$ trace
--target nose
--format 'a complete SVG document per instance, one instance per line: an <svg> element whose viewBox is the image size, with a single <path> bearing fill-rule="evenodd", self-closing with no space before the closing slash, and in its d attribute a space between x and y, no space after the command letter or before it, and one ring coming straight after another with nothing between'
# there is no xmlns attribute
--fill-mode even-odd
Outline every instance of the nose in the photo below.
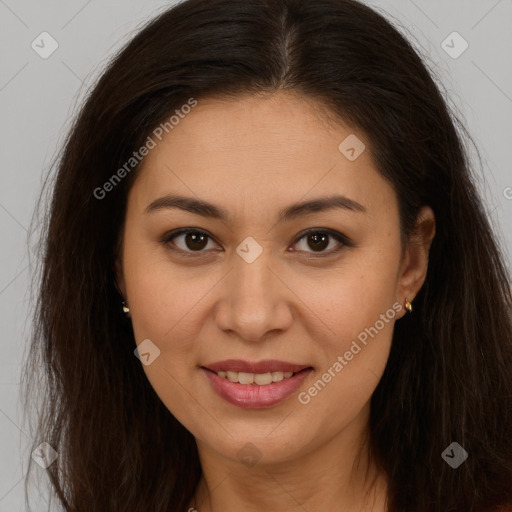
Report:
<svg viewBox="0 0 512 512"><path fill-rule="evenodd" d="M225 278L222 294L215 308L215 322L218 328L226 332L236 333L238 337L254 342L266 339L269 334L275 335L280 332L284 332L292 325L293 319L292 303L293 293L278 272L269 266L270 261L264 253L250 264L237 256L234 259L234 267Z"/></svg>

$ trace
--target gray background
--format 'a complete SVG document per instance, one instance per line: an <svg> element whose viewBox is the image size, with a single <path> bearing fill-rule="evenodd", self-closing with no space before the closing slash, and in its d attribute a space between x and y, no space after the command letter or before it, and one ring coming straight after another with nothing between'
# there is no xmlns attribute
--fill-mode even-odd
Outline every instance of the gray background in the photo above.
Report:
<svg viewBox="0 0 512 512"><path fill-rule="evenodd" d="M31 298L28 292L31 270L28 258L27 233L42 180L66 133L71 119L86 91L94 82L107 60L143 22L174 2L151 0L67 0L0 0L0 42L1 46L0 87L1 128L0 217L1 241L0 282L0 311L2 327L0 371L0 512L24 511L23 480L30 454L25 447L29 439L18 398L20 369L30 327L28 312ZM406 34L434 68L439 81L446 87L449 101L458 111L475 139L484 161L483 173L479 171L479 185L493 222L507 254L509 269L512 243L512 175L510 168L512 101L512 0L383 0L366 2L399 21L406 27ZM452 58L441 45L455 30L469 43L468 49L457 58ZM39 35L46 31L58 42L58 49L46 59L41 58L31 46L32 41L49 49L49 39L42 43ZM460 41L446 41L456 51L461 48ZM45 496L33 510L44 510ZM42 477L45 470L35 467Z"/></svg>

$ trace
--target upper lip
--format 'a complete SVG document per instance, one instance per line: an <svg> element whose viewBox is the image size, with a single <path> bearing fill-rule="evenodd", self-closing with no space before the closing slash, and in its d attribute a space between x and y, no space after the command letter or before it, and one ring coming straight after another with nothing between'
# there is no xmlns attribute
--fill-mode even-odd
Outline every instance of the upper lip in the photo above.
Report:
<svg viewBox="0 0 512 512"><path fill-rule="evenodd" d="M310 367L310 365L304 364L299 364L276 360L264 360L257 362L253 362L242 360L237 360L232 359L228 360L220 361L205 365L204 367L215 372L222 371L228 371L252 373L257 374L282 371L283 372L297 372Z"/></svg>

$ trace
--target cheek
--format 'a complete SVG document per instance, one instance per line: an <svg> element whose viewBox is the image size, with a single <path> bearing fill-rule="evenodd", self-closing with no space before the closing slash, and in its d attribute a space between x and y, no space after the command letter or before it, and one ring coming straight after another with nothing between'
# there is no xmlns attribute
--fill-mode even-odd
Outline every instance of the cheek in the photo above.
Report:
<svg viewBox="0 0 512 512"><path fill-rule="evenodd" d="M195 425L204 413L201 402L194 398L201 396L195 380L190 378L190 373L196 362L196 348L194 344L201 338L198 334L201 326L197 315L200 309L200 301L214 285L215 281L205 272L203 277L191 277L196 273L180 269L161 257L157 258L148 251L144 251L138 247L125 260L125 265L132 315L131 319L137 346L148 339L158 348L158 356L148 365L143 365L143 369L152 387L162 402L179 421L193 431L200 431L200 423Z"/></svg>
<svg viewBox="0 0 512 512"><path fill-rule="evenodd" d="M396 300L397 275L399 251L392 248L386 252L370 248L359 253L356 260L351 261L331 275L329 279L323 279L320 286L309 286L309 298L318 317L318 322L328 326L327 334L316 347L323 363L318 370L314 384L307 389L301 403L315 400L317 409L328 412L333 404L343 404L343 418L350 418L369 400L382 375L388 359L393 333L394 323L398 317L400 306ZM305 296L306 288L298 292Z"/></svg>
<svg viewBox="0 0 512 512"><path fill-rule="evenodd" d="M368 301L365 309L354 308L350 303L343 302L338 305L338 315L329 322L335 332L316 346L316 352L321 355L321 362L313 378L297 397L308 420L318 423L317 429L327 435L333 435L352 421L368 403L381 378L387 363L391 346L394 323L397 313L391 302L385 300L381 301L376 297Z"/></svg>
<svg viewBox="0 0 512 512"><path fill-rule="evenodd" d="M201 302L219 279L202 272L188 272L188 275L182 275L181 271L171 268L169 263L161 262L145 268L144 272L132 274L133 296L130 300L130 306L132 310L132 322L137 341L148 337L156 341L162 353L171 352L174 359L186 353L190 356L190 342L198 338L201 327L198 317L201 313Z"/></svg>
<svg viewBox="0 0 512 512"><path fill-rule="evenodd" d="M130 308L132 312L132 323L137 342L145 338L155 339L161 345L165 345L166 340L170 339L175 331L182 328L186 323L186 317L194 308L213 282L207 270L175 264L156 241L151 241L139 232L133 225L125 234L124 259L124 269Z"/></svg>
<svg viewBox="0 0 512 512"><path fill-rule="evenodd" d="M398 306L393 309L393 305L396 301L399 261L399 250L390 245L387 250L378 249L374 246L354 251L343 260L337 268L330 269L328 272L298 276L294 284L294 290L300 298L307 298L307 304L316 314L317 322L327 327L326 331L330 350L343 350L349 342L381 319L381 315L388 313L386 320L395 319ZM385 337L390 337L393 322L386 322L383 327L379 321L378 327Z"/></svg>

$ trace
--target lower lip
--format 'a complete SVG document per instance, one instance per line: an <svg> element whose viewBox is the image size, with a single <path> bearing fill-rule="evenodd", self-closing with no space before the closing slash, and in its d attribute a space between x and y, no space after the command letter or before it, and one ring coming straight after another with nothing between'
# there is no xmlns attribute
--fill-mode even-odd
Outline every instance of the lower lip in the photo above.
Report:
<svg viewBox="0 0 512 512"><path fill-rule="evenodd" d="M269 407L280 403L298 389L306 378L313 370L309 368L302 370L293 376L271 384L265 385L247 384L233 383L227 379L220 377L214 372L205 368L201 368L206 374L214 390L223 398L230 403L239 407L251 409Z"/></svg>

